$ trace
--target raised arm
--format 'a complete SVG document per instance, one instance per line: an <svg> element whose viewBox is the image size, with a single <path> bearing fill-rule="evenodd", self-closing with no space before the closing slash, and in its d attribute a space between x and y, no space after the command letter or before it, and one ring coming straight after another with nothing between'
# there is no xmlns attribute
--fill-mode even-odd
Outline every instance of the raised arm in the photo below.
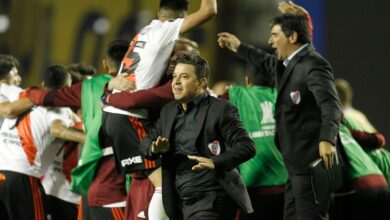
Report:
<svg viewBox="0 0 390 220"><path fill-rule="evenodd" d="M292 1L289 1L287 2L282 1L278 3L278 10L283 14L287 14L287 13L300 15L304 16L307 14L309 14L306 9L301 6L296 4Z"/></svg>
<svg viewBox="0 0 390 220"><path fill-rule="evenodd" d="M250 45L243 43L234 35L230 33L226 32L218 33L218 43L221 48L226 48L235 53L236 56L248 64L253 65L256 69L258 74L264 74L263 76L267 78L274 76L276 71L277 62L277 58L273 55L264 51L265 50L258 49Z"/></svg>
<svg viewBox="0 0 390 220"><path fill-rule="evenodd" d="M241 41L234 35L230 33L226 32L222 32L218 34L218 43L221 48L226 48L235 53L237 53L239 48L241 44Z"/></svg>
<svg viewBox="0 0 390 220"><path fill-rule="evenodd" d="M276 56L247 44L243 43L234 35L230 33L226 32L218 33L218 43L221 48L226 48L235 53L237 57L244 61L249 63L259 68L262 67L268 68L272 72L276 64L277 60Z"/></svg>
<svg viewBox="0 0 390 220"><path fill-rule="evenodd" d="M199 26L206 22L212 18L217 14L217 1L215 0L202 0L201 3L200 8L195 12L190 14L185 17L180 29L180 33L182 34L187 32L194 28Z"/></svg>

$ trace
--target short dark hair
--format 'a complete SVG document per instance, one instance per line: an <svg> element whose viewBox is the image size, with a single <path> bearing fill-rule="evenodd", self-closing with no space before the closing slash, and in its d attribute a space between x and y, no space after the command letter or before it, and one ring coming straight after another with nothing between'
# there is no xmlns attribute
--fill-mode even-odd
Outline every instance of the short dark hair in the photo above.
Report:
<svg viewBox="0 0 390 220"><path fill-rule="evenodd" d="M0 59L2 59L6 60L10 62L14 65L15 68L18 68L20 64L18 60L13 56L8 54L0 54Z"/></svg>
<svg viewBox="0 0 390 220"><path fill-rule="evenodd" d="M65 87L68 79L69 79L70 75L66 68L62 65L50 65L45 71L43 76L43 80L45 84L45 86L49 89L57 89Z"/></svg>
<svg viewBox="0 0 390 220"><path fill-rule="evenodd" d="M0 57L0 80L7 79L7 77L8 77L11 70L15 67L14 64L14 63L7 59L2 57Z"/></svg>
<svg viewBox="0 0 390 220"><path fill-rule="evenodd" d="M160 0L160 9L166 9L176 11L188 11L188 0Z"/></svg>
<svg viewBox="0 0 390 220"><path fill-rule="evenodd" d="M194 53L182 53L178 55L176 61L177 64L181 63L186 64L190 64L195 66L195 72L198 79L205 78L209 79L209 71L210 73L208 62L199 55L200 54Z"/></svg>
<svg viewBox="0 0 390 220"><path fill-rule="evenodd" d="M72 63L74 64L69 64L67 67L69 71L71 71L79 73L83 76L92 76L97 74L97 72L96 68L91 65L89 65L82 63Z"/></svg>
<svg viewBox="0 0 390 220"><path fill-rule="evenodd" d="M280 25L282 31L287 37L291 36L293 32L297 32L297 42L301 44L311 43L308 27L307 18L301 15L289 14L283 14L283 15L273 18L271 22L271 27L275 26L276 25Z"/></svg>
<svg viewBox="0 0 390 220"><path fill-rule="evenodd" d="M121 39L117 39L109 43L107 51L107 56L110 62L116 66L118 69L129 47L129 42L126 40Z"/></svg>
<svg viewBox="0 0 390 220"><path fill-rule="evenodd" d="M97 72L96 68L91 65L87 65L83 63L75 63L67 65L67 69L71 75L72 79L72 84L74 84L80 82L85 79L88 79L88 77L93 76L97 74Z"/></svg>

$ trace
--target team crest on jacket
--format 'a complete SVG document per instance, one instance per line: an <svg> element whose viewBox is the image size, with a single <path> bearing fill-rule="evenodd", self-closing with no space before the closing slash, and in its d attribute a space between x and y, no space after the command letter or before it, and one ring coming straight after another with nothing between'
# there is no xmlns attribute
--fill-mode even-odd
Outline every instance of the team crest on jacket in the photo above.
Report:
<svg viewBox="0 0 390 220"><path fill-rule="evenodd" d="M213 155L219 155L221 151L221 148L218 140L216 140L208 144L208 147Z"/></svg>
<svg viewBox="0 0 390 220"><path fill-rule="evenodd" d="M292 91L294 92L290 92L290 96L293 103L293 104L298 105L301 101L301 95L300 91Z"/></svg>

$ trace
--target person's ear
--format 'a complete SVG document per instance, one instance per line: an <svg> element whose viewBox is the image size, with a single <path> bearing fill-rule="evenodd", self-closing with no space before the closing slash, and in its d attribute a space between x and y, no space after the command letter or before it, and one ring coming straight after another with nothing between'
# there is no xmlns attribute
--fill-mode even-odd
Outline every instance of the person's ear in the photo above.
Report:
<svg viewBox="0 0 390 220"><path fill-rule="evenodd" d="M292 44L294 44L298 42L298 36L297 32L293 31L292 33L288 38L289 42Z"/></svg>
<svg viewBox="0 0 390 220"><path fill-rule="evenodd" d="M199 81L199 86L202 88L206 88L208 83L208 82L207 78L201 78Z"/></svg>

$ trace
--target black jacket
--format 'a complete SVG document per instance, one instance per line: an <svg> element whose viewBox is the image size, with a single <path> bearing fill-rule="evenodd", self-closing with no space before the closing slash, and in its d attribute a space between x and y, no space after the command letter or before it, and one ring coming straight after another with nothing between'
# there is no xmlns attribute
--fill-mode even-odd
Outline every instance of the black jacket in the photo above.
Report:
<svg viewBox="0 0 390 220"><path fill-rule="evenodd" d="M245 162L255 155L254 143L252 142L238 117L238 112L236 108L227 102L207 95L207 97L201 101L199 112L197 116L196 135L196 146L201 156L211 158L214 162L218 180L221 185L231 197L235 200L242 210L249 213L253 211L249 197L244 184L236 168L241 163ZM165 210L170 219L181 219L181 212L178 206L179 202L179 198L175 189L176 164L174 158L173 152L170 150L162 155L163 201ZM157 139L158 136L170 138L172 129L178 110L179 103L175 100L166 104L162 109L160 113L160 118L155 127L142 142L141 145L145 150L147 159L156 159L159 155L151 154L149 150L152 141ZM209 148L209 144L216 140L219 141L221 151L219 155L212 154ZM170 142L172 150L173 141Z"/></svg>
<svg viewBox="0 0 390 220"><path fill-rule="evenodd" d="M311 162L320 157L319 152L319 141L328 141L336 145L337 139L339 122L341 114L341 110L335 86L331 67L329 63L317 53L311 45L305 47L295 55L286 68L284 68L282 61L278 61L275 56L267 53L262 50L254 48L248 45L242 44L239 49L237 54L240 58L257 67L259 74L264 74L265 76L274 75L276 80L276 85L278 94L276 102L276 130L275 141L283 155L286 166L290 174L301 174L308 173L308 166Z"/></svg>

